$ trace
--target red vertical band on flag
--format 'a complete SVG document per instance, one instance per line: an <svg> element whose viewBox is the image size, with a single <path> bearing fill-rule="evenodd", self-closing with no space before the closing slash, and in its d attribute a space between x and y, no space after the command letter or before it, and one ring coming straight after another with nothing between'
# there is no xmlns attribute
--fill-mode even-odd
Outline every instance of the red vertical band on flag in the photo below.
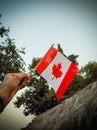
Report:
<svg viewBox="0 0 97 130"><path fill-rule="evenodd" d="M35 68L36 71L40 74L43 72L50 63L54 58L56 55L58 51L59 50L55 49L52 45L50 48L41 60Z"/></svg>
<svg viewBox="0 0 97 130"><path fill-rule="evenodd" d="M63 80L60 85L56 93L57 100L59 101L61 98L63 94L64 94L68 87L71 82L78 71L77 65L76 67L72 62L64 78L63 79Z"/></svg>

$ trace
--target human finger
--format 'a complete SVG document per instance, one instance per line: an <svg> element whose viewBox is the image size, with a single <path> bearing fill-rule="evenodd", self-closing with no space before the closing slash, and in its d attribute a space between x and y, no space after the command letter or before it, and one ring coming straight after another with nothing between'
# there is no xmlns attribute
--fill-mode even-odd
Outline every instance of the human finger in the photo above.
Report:
<svg viewBox="0 0 97 130"><path fill-rule="evenodd" d="M24 78L19 85L19 89L21 89L25 87L30 81L30 79L28 79Z"/></svg>

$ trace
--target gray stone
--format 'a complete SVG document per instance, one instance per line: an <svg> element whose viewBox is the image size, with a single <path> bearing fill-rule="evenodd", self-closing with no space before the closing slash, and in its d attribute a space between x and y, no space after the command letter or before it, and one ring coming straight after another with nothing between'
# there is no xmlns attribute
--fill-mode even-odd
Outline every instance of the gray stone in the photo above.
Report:
<svg viewBox="0 0 97 130"><path fill-rule="evenodd" d="M76 93L76 94L62 102L62 103L51 109L47 111L39 116L27 126L24 130L97 130L97 82L93 82L80 91Z"/></svg>

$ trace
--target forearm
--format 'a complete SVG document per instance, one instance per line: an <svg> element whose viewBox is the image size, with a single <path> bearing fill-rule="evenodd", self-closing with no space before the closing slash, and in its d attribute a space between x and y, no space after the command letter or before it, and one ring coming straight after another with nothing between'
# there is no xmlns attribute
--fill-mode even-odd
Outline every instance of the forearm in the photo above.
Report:
<svg viewBox="0 0 97 130"><path fill-rule="evenodd" d="M2 98L0 96L0 114L4 109L5 108L4 105Z"/></svg>
<svg viewBox="0 0 97 130"><path fill-rule="evenodd" d="M2 85L0 87L0 113L3 111L6 105L5 106L4 95L4 90L2 89L4 89Z"/></svg>

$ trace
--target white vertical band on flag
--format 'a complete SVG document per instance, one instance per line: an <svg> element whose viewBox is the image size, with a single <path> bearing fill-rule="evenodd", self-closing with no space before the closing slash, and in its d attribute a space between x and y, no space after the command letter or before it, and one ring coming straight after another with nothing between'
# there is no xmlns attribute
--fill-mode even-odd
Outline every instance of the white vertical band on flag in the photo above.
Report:
<svg viewBox="0 0 97 130"><path fill-rule="evenodd" d="M67 72L69 67L70 67L71 62L66 58L59 52L58 52L55 57L45 70L41 73L42 77L44 77L52 86L55 91L56 92L62 81ZM59 64L62 63L62 68L61 69L62 73L61 77L56 79L55 77L53 80L52 79L54 75L52 73L52 68L54 64L57 65L55 64Z"/></svg>

